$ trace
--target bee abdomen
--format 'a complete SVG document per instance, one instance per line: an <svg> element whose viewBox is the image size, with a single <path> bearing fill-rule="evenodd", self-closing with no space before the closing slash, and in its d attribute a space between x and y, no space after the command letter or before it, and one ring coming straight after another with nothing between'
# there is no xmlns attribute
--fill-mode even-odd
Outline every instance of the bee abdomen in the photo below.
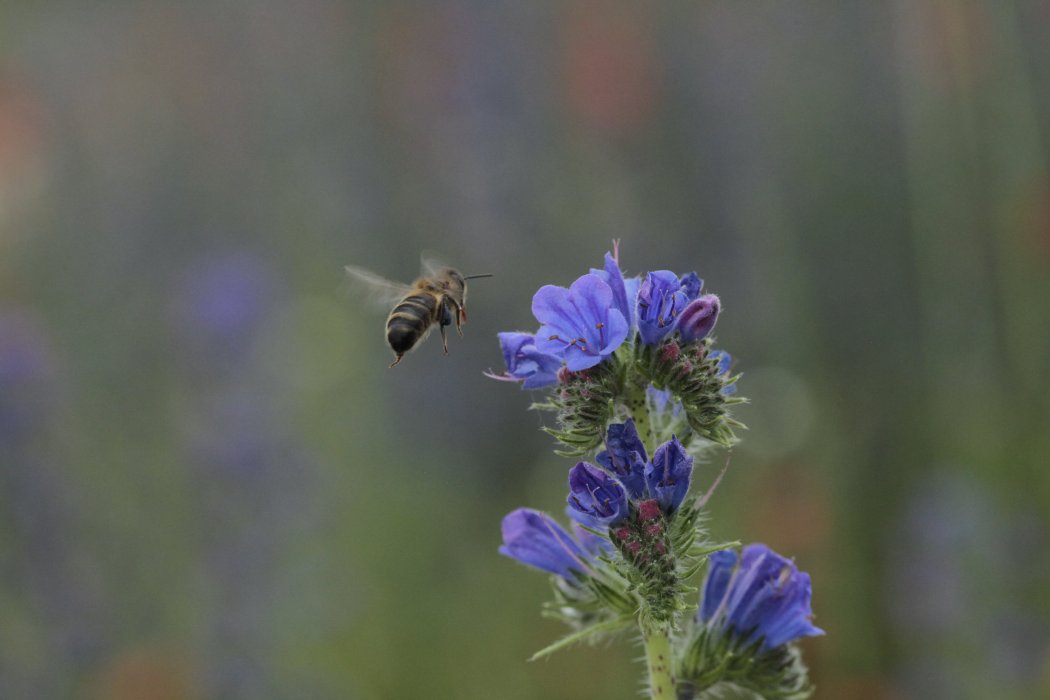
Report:
<svg viewBox="0 0 1050 700"><path fill-rule="evenodd" d="M400 319L395 319L388 325L387 332L387 341L393 351L398 354L402 354L408 351L418 342L423 330L418 324L411 324L404 320Z"/></svg>
<svg viewBox="0 0 1050 700"><path fill-rule="evenodd" d="M433 296L425 295L413 295L406 298L394 308L387 321L387 341L393 351L400 355L411 349L420 339L432 323L437 302Z"/></svg>

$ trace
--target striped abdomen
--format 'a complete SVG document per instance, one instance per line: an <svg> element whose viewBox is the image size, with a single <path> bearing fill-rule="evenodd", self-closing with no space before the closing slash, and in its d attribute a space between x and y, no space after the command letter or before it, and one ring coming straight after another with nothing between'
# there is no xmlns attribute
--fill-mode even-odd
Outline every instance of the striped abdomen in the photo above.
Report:
<svg viewBox="0 0 1050 700"><path fill-rule="evenodd" d="M394 309L388 318L386 326L388 344L399 357L408 351L423 338L437 318L438 300L433 294L411 294L403 299Z"/></svg>

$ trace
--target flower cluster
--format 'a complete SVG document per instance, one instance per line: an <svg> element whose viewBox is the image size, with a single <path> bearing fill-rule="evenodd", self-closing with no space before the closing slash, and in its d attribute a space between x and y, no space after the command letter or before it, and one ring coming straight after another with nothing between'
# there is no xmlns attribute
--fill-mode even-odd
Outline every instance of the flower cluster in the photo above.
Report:
<svg viewBox="0 0 1050 700"><path fill-rule="evenodd" d="M551 573L570 583L584 588L596 576L623 582L621 596L631 601L626 608L633 611L640 605L628 592L636 589L656 619L669 620L681 608L678 563L687 567L695 564L689 550L693 542L688 529L696 517L696 511L685 506L695 460L675 437L657 448L650 459L631 420L608 427L607 447L594 458L598 465L581 460L568 473L567 511L577 534L571 535L547 514L528 509L515 510L504 519L502 554L532 567ZM686 525L686 533L676 532L677 513L684 508L688 512L679 520ZM609 568L606 563L618 552L620 565Z"/></svg>
<svg viewBox="0 0 1050 700"><path fill-rule="evenodd" d="M625 279L616 248L613 253L606 253L603 269L593 269L566 287L545 285L534 294L531 309L540 327L534 332L505 332L498 335L506 370L488 377L521 383L524 389L555 388L547 401L536 405L557 412L558 427L548 430L564 445L567 454L582 455L600 445L606 425L620 413L632 413L631 399L638 401L646 388L661 391L683 413L683 420L675 431L687 446L695 437L728 446L735 441L733 428L742 426L730 417L728 409L734 402L736 376L729 374L730 355L712 348L710 335L720 314L721 302L715 294L701 294L704 282L694 271L681 276L664 269Z"/></svg>
<svg viewBox="0 0 1050 700"><path fill-rule="evenodd" d="M771 698L803 698L811 690L795 641L822 632L810 622L810 579L792 563L763 545L749 545L738 555L731 544L708 542L700 511L714 487L702 498L690 497L695 468L709 450L736 442L730 407L739 402L730 354L714 348L711 335L722 307L718 296L702 293L704 283L694 271L680 275L665 269L625 278L615 247L600 269L593 269L566 287L546 285L533 295L532 311L540 327L534 332L499 333L506 370L492 378L521 383L525 389L550 389L548 398L534 407L556 411L558 427L546 429L563 445L559 454L581 457L568 472L567 512L572 532L541 511L521 508L504 517L502 554L551 575L554 598L546 613L569 624L575 631L537 654L543 656L578 640L604 635L637 624L646 650L650 695L654 700L692 698L732 685ZM697 612L694 577L708 567Z"/></svg>
<svg viewBox="0 0 1050 700"><path fill-rule="evenodd" d="M583 504L588 503L588 494L615 493L615 510L625 511L628 497L635 503L650 497L657 502L664 513L670 515L681 505L688 491L693 467L693 458L684 449L676 437L657 448L651 461L647 458L646 448L639 437L633 420L629 419L624 423L614 423L609 426L606 440L607 448L597 454L595 459L605 471L585 462L580 462L570 473L570 506L595 517ZM609 526L615 522L598 519Z"/></svg>

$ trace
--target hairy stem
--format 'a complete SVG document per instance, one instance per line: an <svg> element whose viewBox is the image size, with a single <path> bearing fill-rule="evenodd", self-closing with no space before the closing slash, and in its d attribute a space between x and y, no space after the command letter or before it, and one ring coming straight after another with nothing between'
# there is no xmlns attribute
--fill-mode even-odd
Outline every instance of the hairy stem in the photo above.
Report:
<svg viewBox="0 0 1050 700"><path fill-rule="evenodd" d="M672 700L676 699L675 679L672 673L672 666L671 647L668 626L649 626L643 623L642 629L649 679L649 692L651 700Z"/></svg>

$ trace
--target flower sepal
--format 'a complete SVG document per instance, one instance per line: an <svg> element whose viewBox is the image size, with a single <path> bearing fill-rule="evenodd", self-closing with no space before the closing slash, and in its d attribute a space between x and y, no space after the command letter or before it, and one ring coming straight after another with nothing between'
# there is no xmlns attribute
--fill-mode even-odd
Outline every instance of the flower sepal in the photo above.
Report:
<svg viewBox="0 0 1050 700"><path fill-rule="evenodd" d="M676 690L680 699L695 699L717 697L733 688L750 692L768 700L803 700L811 695L813 687L808 678L808 670L803 662L797 645L789 644L763 651L759 640L745 645L733 638L719 635L701 625L690 625L686 632L684 650L676 662L675 675L679 680Z"/></svg>
<svg viewBox="0 0 1050 700"><path fill-rule="evenodd" d="M669 398L677 402L685 422L693 434L711 442L728 447L738 442L734 430L747 427L730 416L730 407L736 404L745 403L746 399L735 396L736 384L741 375L732 375L729 368L729 356L724 352L712 349L712 340L708 338L689 344L682 344L678 338L670 336L655 346L637 345L634 365L635 371L651 383L655 390L669 393Z"/></svg>
<svg viewBox="0 0 1050 700"><path fill-rule="evenodd" d="M530 408L556 412L557 428L546 427L542 429L559 441L565 449L554 451L561 456L576 457L585 455L599 447L604 440L607 423L612 419L615 407L615 400L622 392L625 379L626 366L618 360L619 355L614 354L598 365L587 370L572 372L564 368L559 372L558 382L545 402L534 403Z"/></svg>
<svg viewBox="0 0 1050 700"><path fill-rule="evenodd" d="M639 605L639 600L629 584L620 574L613 560L604 554L597 554L591 562L590 573L571 581L558 576L550 576L553 599L543 604L542 614L545 618L559 620L572 630L568 634L533 654L530 660L537 660L579 642L598 643L633 625ZM583 530L601 540L612 550L606 536L598 529L582 526Z"/></svg>

